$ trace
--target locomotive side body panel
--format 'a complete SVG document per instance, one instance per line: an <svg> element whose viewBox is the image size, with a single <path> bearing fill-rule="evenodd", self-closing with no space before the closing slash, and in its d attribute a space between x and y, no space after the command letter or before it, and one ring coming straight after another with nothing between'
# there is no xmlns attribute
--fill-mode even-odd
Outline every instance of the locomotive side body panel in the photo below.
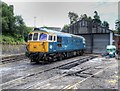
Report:
<svg viewBox="0 0 120 91"><path fill-rule="evenodd" d="M49 47L48 45L49 51L50 52L61 52L68 51L81 50L85 49L85 45L84 47L85 44L84 44L82 39L80 38L66 37L61 37L61 41L59 42L60 41L56 42L49 42Z"/></svg>

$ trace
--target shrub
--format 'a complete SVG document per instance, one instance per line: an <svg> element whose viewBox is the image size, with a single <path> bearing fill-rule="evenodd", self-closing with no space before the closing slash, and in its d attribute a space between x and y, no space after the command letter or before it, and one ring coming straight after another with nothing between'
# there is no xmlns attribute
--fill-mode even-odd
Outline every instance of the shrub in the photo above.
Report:
<svg viewBox="0 0 120 91"><path fill-rule="evenodd" d="M1 37L0 35L0 43L7 44L23 44L24 40L23 38L17 38L15 37L2 35Z"/></svg>

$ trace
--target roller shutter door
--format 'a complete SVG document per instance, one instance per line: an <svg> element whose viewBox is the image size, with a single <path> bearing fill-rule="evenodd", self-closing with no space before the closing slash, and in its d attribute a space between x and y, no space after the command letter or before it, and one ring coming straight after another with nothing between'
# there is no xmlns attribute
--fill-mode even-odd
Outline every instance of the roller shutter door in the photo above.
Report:
<svg viewBox="0 0 120 91"><path fill-rule="evenodd" d="M86 48L85 52L87 53L91 53L91 37L88 33L88 35L80 35L83 36L85 38L86 42Z"/></svg>
<svg viewBox="0 0 120 91"><path fill-rule="evenodd" d="M110 34L94 34L93 39L93 53L104 53L106 50L106 46L110 44Z"/></svg>

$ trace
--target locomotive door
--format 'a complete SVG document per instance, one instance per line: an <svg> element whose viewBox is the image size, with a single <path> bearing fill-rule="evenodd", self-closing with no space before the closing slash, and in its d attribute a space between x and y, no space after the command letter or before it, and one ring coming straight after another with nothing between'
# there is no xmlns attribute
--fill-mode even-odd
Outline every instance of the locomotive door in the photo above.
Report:
<svg viewBox="0 0 120 91"><path fill-rule="evenodd" d="M56 43L57 39L55 35L54 34L53 39L52 45L53 45L52 51L57 51L56 48L57 50L56 46L57 44Z"/></svg>
<svg viewBox="0 0 120 91"><path fill-rule="evenodd" d="M57 46L56 41L56 36L54 35L49 35L49 41L50 39L49 45L50 43L49 48L49 49L51 52L56 51L56 44Z"/></svg>

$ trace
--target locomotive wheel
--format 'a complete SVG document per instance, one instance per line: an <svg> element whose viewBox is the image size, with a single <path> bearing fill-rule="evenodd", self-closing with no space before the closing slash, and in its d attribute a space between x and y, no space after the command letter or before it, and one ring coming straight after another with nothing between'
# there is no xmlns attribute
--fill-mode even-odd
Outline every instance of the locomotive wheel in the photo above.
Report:
<svg viewBox="0 0 120 91"><path fill-rule="evenodd" d="M84 51L82 49L81 54L82 56L84 52Z"/></svg>
<svg viewBox="0 0 120 91"><path fill-rule="evenodd" d="M34 61L38 64L40 63L38 60Z"/></svg>
<svg viewBox="0 0 120 91"><path fill-rule="evenodd" d="M64 57L64 55L60 54L58 58L59 61L62 61Z"/></svg>
<svg viewBox="0 0 120 91"><path fill-rule="evenodd" d="M59 56L58 61L60 61L64 58L60 57Z"/></svg>
<svg viewBox="0 0 120 91"><path fill-rule="evenodd" d="M34 62L32 58L30 61L30 64L33 64Z"/></svg>
<svg viewBox="0 0 120 91"><path fill-rule="evenodd" d="M30 64L36 64L37 63L38 64L40 62L32 59L30 60Z"/></svg>
<svg viewBox="0 0 120 91"><path fill-rule="evenodd" d="M48 60L50 62L52 62L53 58L51 57L49 57Z"/></svg>

